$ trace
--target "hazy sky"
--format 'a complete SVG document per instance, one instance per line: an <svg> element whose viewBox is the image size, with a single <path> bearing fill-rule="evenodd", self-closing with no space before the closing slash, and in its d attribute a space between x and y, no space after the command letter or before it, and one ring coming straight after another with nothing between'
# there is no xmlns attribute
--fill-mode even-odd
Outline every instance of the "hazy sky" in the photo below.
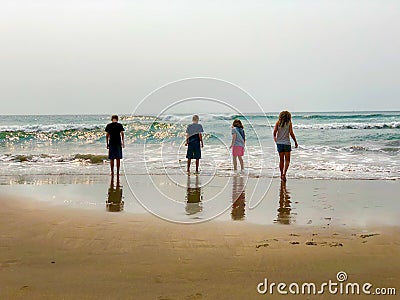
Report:
<svg viewBox="0 0 400 300"><path fill-rule="evenodd" d="M400 110L400 0L291 1L287 0L200 1L184 0L179 1L59 0L27 1L13 0L0 0L0 114L130 113L144 96L162 85L180 79L195 76L215 77L237 84L253 95L261 104L265 111L278 111L285 109L296 111L387 110ZM149 111L158 112L164 104L162 98L148 106Z"/></svg>

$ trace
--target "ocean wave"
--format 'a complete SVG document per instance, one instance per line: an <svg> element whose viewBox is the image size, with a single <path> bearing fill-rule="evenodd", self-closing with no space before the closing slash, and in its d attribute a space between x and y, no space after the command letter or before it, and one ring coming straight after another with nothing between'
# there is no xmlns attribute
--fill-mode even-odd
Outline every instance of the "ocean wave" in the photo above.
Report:
<svg viewBox="0 0 400 300"><path fill-rule="evenodd" d="M292 128L299 129L395 129L400 128L400 122L395 122L383 123L379 122L373 123L357 123L353 122L351 123L326 123L304 124L298 124L294 123Z"/></svg>
<svg viewBox="0 0 400 300"><path fill-rule="evenodd" d="M396 140L391 140L386 143L385 142L385 146L389 146L400 147L400 134Z"/></svg>
<svg viewBox="0 0 400 300"><path fill-rule="evenodd" d="M358 113L352 114L354 113L300 113L292 112L292 119L305 119L309 120L314 119L318 120L341 119L365 119L388 118L400 118L400 112ZM246 114L216 114L206 113L204 114L200 114L200 119L203 121L227 120L231 120L238 119L244 120L273 119L278 119L280 113L268 113ZM128 117L125 119L151 120L151 119L175 121L184 120L191 122L192 114L168 114L170 115L150 116L134 116Z"/></svg>
<svg viewBox="0 0 400 300"><path fill-rule="evenodd" d="M390 146L385 145L382 147L376 147L371 146L371 147L358 145L346 146L339 146L313 145L301 146L299 148L308 151L306 152L313 153L309 155L315 155L315 152L322 153L336 153L341 152L354 153L369 152L374 153L372 152L378 153L393 154L400 153L400 147ZM305 153L302 155L307 156L307 154Z"/></svg>
<svg viewBox="0 0 400 300"><path fill-rule="evenodd" d="M91 130L104 129L105 125L80 124L50 124L48 125L4 125L0 126L0 132L24 132L28 133L39 132L54 132L77 131Z"/></svg>
<svg viewBox="0 0 400 300"><path fill-rule="evenodd" d="M400 169L391 156L379 154L385 151L389 153L394 152L399 153L399 148L381 149L375 149L357 145L340 147L335 147L317 146L303 147L293 153L292 174L298 178L361 179L392 179L399 178ZM95 175L108 173L107 155L88 153L67 155L47 154L10 154L0 155L0 176L11 175L36 175L44 174L63 175L90 174ZM145 175L149 173L162 175L166 173L180 175L185 166L184 151L179 157L183 159L177 159L176 150L169 149L161 156L157 155L160 151L156 150L148 152L150 157L146 163L146 168L142 167L145 162L141 154L137 151L125 152L124 169L128 174ZM215 176L231 176L231 162L228 157L224 158L225 150L221 147L212 152L207 152L202 163L202 174L213 175L215 170ZM257 155L252 148L248 150L250 156L246 158L246 166L251 174L267 178L278 172L277 165L272 156L262 162L258 161Z"/></svg>
<svg viewBox="0 0 400 300"><path fill-rule="evenodd" d="M103 124L52 124L48 125L0 125L0 134L13 133L52 133L56 134L59 133L84 132L91 131L104 133L105 125ZM324 123L314 123L310 124L294 123L293 127L297 129L375 129L400 128L400 121L395 121L391 122L372 122L368 123L364 122L346 122ZM123 124L126 130L142 130L146 131L165 130L174 130L185 131L188 122L175 122L172 118L167 120L163 119L156 119L146 123L138 121L134 123L129 123ZM221 126L221 129L225 128L227 124L216 124ZM255 127L264 126L267 124L254 124ZM207 129L207 124L203 124L203 128ZM212 124L212 128L217 128L215 124ZM271 124L272 127L275 124Z"/></svg>
<svg viewBox="0 0 400 300"><path fill-rule="evenodd" d="M396 118L400 117L400 114L386 113L369 113L361 114L341 113L337 114L333 113L328 113L330 114L314 114L296 115L292 116L295 118L308 119L361 119L382 118Z"/></svg>
<svg viewBox="0 0 400 300"><path fill-rule="evenodd" d="M44 163L42 164L50 163L77 162L81 162L93 164L102 164L108 159L106 155L92 154L84 154L64 155L66 156L61 155L49 154L32 154L34 155L26 154L5 154L0 156L0 162L8 162L31 163Z"/></svg>

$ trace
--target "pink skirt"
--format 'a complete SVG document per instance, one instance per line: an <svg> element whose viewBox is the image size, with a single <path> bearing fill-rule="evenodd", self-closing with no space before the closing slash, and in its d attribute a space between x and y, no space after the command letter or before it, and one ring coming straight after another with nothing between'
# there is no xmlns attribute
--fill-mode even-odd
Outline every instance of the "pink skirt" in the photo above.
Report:
<svg viewBox="0 0 400 300"><path fill-rule="evenodd" d="M232 155L235 156L243 156L244 154L244 147L240 146L233 146L232 149Z"/></svg>

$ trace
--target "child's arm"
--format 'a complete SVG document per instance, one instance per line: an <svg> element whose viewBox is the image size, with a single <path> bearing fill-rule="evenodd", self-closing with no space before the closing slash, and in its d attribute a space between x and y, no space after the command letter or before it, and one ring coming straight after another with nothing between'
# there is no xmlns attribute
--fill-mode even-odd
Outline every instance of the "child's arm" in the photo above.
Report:
<svg viewBox="0 0 400 300"><path fill-rule="evenodd" d="M277 139L278 125L278 121L275 125L273 133L273 137L275 142L275 144Z"/></svg>
<svg viewBox="0 0 400 300"><path fill-rule="evenodd" d="M290 135L294 141L295 143L295 148L299 147L298 146L298 145L294 132L293 133L292 123L290 123L289 131Z"/></svg>
<svg viewBox="0 0 400 300"><path fill-rule="evenodd" d="M188 145L189 134L187 133L186 135L185 146L189 146Z"/></svg>
<svg viewBox="0 0 400 300"><path fill-rule="evenodd" d="M199 133L199 140L200 138L201 147L204 147L202 136L202 133Z"/></svg>
<svg viewBox="0 0 400 300"><path fill-rule="evenodd" d="M106 148L109 149L109 141L110 135L107 131L106 136Z"/></svg>
<svg viewBox="0 0 400 300"><path fill-rule="evenodd" d="M232 137L232 141L230 147L231 148L232 148L235 142L237 137L235 132L234 134L233 132Z"/></svg>
<svg viewBox="0 0 400 300"><path fill-rule="evenodd" d="M121 145L123 149L124 147L124 131L121 131L120 133L121 137L122 145Z"/></svg>

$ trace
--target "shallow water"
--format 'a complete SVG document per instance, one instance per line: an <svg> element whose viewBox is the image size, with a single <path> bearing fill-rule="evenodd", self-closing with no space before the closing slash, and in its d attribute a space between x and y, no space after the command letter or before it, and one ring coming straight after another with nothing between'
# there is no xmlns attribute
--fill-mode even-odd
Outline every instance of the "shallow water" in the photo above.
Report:
<svg viewBox="0 0 400 300"><path fill-rule="evenodd" d="M400 112L340 112L338 113L293 113L293 124L300 146L292 152L292 163L289 178L360 179L400 179ZM64 116L54 115L52 116L3 116L0 122L0 175L55 175L66 174L87 175L108 174L106 156L104 127L109 121L109 115L92 115ZM167 115L162 117L146 116L122 116L121 121L126 130L126 147L124 153L125 173L130 174L183 174L186 149L183 144L185 128L190 121L190 115ZM272 126L276 120L277 114L239 116L237 115L221 114L217 115L201 115L201 121L205 130L205 146L203 150L202 172L219 176L230 176L231 158L228 146L230 142L230 127L233 119L241 118L245 126L247 142L245 157L246 165L252 177L270 177L277 173L276 152L272 137Z"/></svg>

